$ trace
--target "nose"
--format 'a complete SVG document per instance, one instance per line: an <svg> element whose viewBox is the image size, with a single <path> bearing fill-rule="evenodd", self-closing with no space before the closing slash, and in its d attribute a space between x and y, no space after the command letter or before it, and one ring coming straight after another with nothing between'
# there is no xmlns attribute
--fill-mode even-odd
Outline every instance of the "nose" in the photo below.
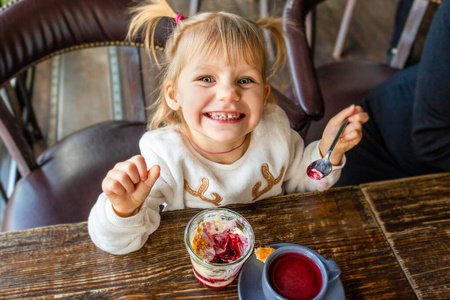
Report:
<svg viewBox="0 0 450 300"><path fill-rule="evenodd" d="M218 101L233 102L239 101L240 97L240 95L236 87L230 84L224 84L218 87L217 96Z"/></svg>

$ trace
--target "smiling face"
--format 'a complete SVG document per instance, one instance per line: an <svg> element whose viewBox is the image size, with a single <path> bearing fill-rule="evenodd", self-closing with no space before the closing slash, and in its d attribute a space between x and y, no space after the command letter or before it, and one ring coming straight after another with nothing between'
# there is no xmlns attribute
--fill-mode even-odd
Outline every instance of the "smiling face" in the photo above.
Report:
<svg viewBox="0 0 450 300"><path fill-rule="evenodd" d="M210 59L202 57L195 57L186 64L179 75L176 86L168 82L165 87L165 97L168 105L174 110L180 110L188 138L203 149L211 152L226 151L242 143L247 135L258 125L262 117L264 106L270 91L269 85L265 83L260 67L249 65L243 58L232 64L226 56L218 54Z"/></svg>

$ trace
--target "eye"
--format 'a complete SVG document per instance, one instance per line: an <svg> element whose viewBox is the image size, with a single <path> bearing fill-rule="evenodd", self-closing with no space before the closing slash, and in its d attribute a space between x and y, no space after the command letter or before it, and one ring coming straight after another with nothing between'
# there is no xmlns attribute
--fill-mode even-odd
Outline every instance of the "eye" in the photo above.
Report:
<svg viewBox="0 0 450 300"><path fill-rule="evenodd" d="M253 82L251 79L247 78L243 78L239 80L238 79L238 83L243 84L248 84Z"/></svg>
<svg viewBox="0 0 450 300"><path fill-rule="evenodd" d="M206 82L204 83L209 83L214 82L214 79L210 76L203 76L205 77L201 77L200 80L201 81Z"/></svg>

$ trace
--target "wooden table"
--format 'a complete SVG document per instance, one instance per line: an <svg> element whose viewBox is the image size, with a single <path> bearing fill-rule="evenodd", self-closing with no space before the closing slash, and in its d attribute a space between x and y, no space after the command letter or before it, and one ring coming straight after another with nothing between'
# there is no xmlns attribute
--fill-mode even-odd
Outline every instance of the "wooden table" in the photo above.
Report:
<svg viewBox="0 0 450 300"><path fill-rule="evenodd" d="M256 236L256 247L282 242L299 244L312 248L328 259L336 260L342 270L341 279L348 299L450 299L450 173L434 175L341 188L331 189L327 191L282 196L264 200L248 205L227 206L245 216L252 225ZM53 226L0 234L0 299L32 298L135 299L145 298L166 299L237 299L237 281L224 290L210 290L198 283L193 275L188 253L184 246L183 237L185 226L198 209L188 209L162 213L161 225L141 250L127 255L115 256L101 251L90 241L86 223Z"/></svg>

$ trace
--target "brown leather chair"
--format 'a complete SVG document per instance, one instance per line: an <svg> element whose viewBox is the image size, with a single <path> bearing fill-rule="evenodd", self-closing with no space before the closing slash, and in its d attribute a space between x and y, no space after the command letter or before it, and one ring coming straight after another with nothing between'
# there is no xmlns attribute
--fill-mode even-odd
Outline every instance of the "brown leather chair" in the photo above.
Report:
<svg viewBox="0 0 450 300"><path fill-rule="evenodd" d="M145 130L145 125L141 122L113 121L97 124L73 134L47 149L37 159L17 119L9 110L2 99L0 99L0 135L11 155L17 163L21 177L8 201L3 226L4 231L17 230L56 224L86 221L90 210L101 191L101 182L107 172L116 163L139 153L138 140ZM0 8L0 88L4 87L11 79L22 71L51 56L88 47L114 45L131 45L140 46L140 40L133 43L125 42L130 16L127 10L137 2L130 0L48 0L42 1L23 0L11 2ZM296 101L292 101L276 91L279 96L280 105L287 111L293 128L299 128L303 125L304 116ZM170 26L174 20L164 19L157 29L156 36L156 45L164 48L165 38L170 32Z"/></svg>

